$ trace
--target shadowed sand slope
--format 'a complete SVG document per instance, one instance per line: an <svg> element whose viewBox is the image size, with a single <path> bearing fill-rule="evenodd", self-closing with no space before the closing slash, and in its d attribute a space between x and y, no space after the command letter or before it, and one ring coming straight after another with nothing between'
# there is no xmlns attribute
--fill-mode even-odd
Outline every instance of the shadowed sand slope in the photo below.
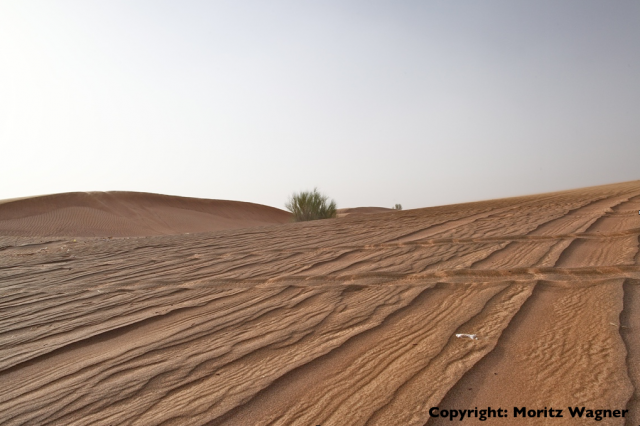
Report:
<svg viewBox="0 0 640 426"><path fill-rule="evenodd" d="M157 194L114 191L116 192L80 192L48 195L12 200L0 201L0 235L39 236L145 236L202 232L277 224L290 223L290 213L267 206L244 202L202 199L171 196Z"/></svg>
<svg viewBox="0 0 640 426"><path fill-rule="evenodd" d="M433 425L437 424L590 425L594 418L571 418L567 406L629 411L623 417L607 417L597 424L626 426L640 424L640 215L640 181L569 191L424 209L186 235L168 235L128 238L0 237L0 424L5 425L186 425ZM429 416L431 406L449 409L506 408L507 418L448 420ZM563 418L513 418L513 407L563 409Z"/></svg>

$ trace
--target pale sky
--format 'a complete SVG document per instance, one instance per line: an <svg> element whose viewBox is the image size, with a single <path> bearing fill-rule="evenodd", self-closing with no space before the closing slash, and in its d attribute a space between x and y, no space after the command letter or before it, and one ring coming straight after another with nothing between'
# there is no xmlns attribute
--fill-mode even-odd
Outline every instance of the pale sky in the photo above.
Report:
<svg viewBox="0 0 640 426"><path fill-rule="evenodd" d="M254 202L282 208L291 192L317 187L343 207L403 205L405 209L543 192L640 179L640 1L565 0L445 1L270 1L0 0L0 199L58 192L124 190Z"/></svg>

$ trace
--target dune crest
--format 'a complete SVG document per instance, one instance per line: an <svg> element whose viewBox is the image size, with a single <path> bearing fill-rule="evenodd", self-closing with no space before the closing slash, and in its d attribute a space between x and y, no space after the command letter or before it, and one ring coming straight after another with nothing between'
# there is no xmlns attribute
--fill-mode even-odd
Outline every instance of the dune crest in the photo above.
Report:
<svg viewBox="0 0 640 426"><path fill-rule="evenodd" d="M360 215L367 214L386 213L395 211L397 210L381 207L356 207L354 208L342 208L337 210L337 217L342 217Z"/></svg>
<svg viewBox="0 0 640 426"><path fill-rule="evenodd" d="M39 236L148 236L204 232L288 223L290 219L290 213L272 207L246 202L201 199L146 193L113 191L111 192L78 192L48 195L0 201L0 235Z"/></svg>

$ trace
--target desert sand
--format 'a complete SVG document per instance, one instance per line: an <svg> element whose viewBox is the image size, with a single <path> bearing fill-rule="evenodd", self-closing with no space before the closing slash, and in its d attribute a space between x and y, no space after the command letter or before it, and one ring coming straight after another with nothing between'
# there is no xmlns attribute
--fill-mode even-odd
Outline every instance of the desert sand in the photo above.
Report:
<svg viewBox="0 0 640 426"><path fill-rule="evenodd" d="M358 207L354 208L345 208L337 209L337 218L355 215L368 214L385 213L395 211L392 209L380 207Z"/></svg>
<svg viewBox="0 0 640 426"><path fill-rule="evenodd" d="M9 202L9 210L0 206L0 397L0 424L5 425L443 425L636 425L640 424L640 181L567 191L422 209L348 215L342 218L291 224L283 211L250 204L198 203L142 194L116 193L40 197ZM447 420L430 416L430 409L483 409L489 407L506 409L508 418ZM566 407L628 411L624 418L571 418ZM513 407L563 409L563 418L513 418Z"/></svg>
<svg viewBox="0 0 640 426"><path fill-rule="evenodd" d="M257 204L236 201L214 200L169 196L158 194L115 191L111 192L81 192L57 194L0 201L0 235L33 236L145 236L205 232L291 222L291 214L278 209Z"/></svg>

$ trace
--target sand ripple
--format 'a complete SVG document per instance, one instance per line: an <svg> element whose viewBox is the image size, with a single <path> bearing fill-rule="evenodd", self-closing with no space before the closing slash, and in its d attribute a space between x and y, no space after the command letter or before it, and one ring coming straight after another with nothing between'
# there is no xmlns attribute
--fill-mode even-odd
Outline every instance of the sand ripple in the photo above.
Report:
<svg viewBox="0 0 640 426"><path fill-rule="evenodd" d="M233 425L398 425L451 424L429 416L429 407L455 408L528 406L533 408L579 406L631 410L626 419L607 419L600 424L630 425L640 423L640 289L640 216L640 182L633 182L563 192L417 210L350 215L334 220L233 229L193 234L134 237L38 237L8 232L0 241L0 425L226 424ZM585 420L561 419L496 420L502 424L583 424Z"/></svg>

